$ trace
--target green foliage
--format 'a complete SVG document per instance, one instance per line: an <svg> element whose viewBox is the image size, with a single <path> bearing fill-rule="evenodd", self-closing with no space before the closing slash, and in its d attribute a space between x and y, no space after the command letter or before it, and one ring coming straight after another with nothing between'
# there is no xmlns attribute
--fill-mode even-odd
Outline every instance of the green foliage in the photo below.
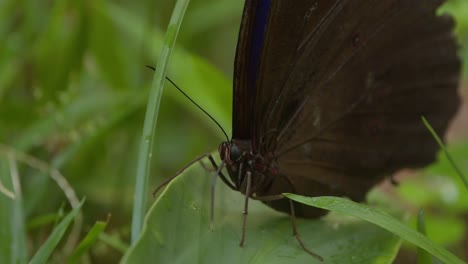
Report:
<svg viewBox="0 0 468 264"><path fill-rule="evenodd" d="M147 209L148 180L150 176L150 168L153 149L153 142L155 137L157 121L164 84L166 80L166 71L169 61L185 12L190 1L188 0L182 0L177 2L174 12L169 23L162 51L155 72L151 90L148 101L144 124L143 133L141 137L138 160L135 188L135 201L133 206L132 223L132 231L131 235L132 243L139 237Z"/></svg>
<svg viewBox="0 0 468 264"><path fill-rule="evenodd" d="M169 224L190 220L179 215L194 217L187 227L197 225L192 231L183 229L177 235L185 239L180 246L184 252L178 261L194 256L219 261L219 254L224 253L233 260L292 261L290 257L310 261L291 235L289 219L253 201L249 217L246 248L240 249L237 244L240 237L241 209L237 204L242 198L218 184L220 210L216 211L216 229L210 233L206 215L209 199L205 199L208 177L200 170L191 170L179 179L153 204L147 217L143 237L129 250L134 195L147 198L151 204L150 190L135 192L135 180L144 119L153 73L144 66L153 65L163 56L164 36L175 2L171 0L150 1L64 0L39 2L31 0L2 0L0 6L0 141L0 263L24 263L45 250L44 244L62 224L71 205L76 210L80 197L87 197L87 202L56 246L48 248L42 259L50 263L62 263L67 260L82 263L117 263L125 253L128 262L141 260L146 257L169 258L176 240L165 240L172 249L157 256L142 254L149 247L165 248L154 238L154 234L169 237L169 232L179 231ZM231 84L234 55L243 1L221 0L191 0L167 69L168 76L219 121L229 134L231 125ZM414 226L418 208L425 207L428 237L461 257L464 251L460 246L467 229L468 193L443 154L438 162L417 176L403 181L396 190L398 199L388 199L388 194L377 194L387 203L406 208L411 217L409 223ZM218 128L168 84L162 96L150 167L149 189L155 187L196 156L214 150L224 137ZM398 249L399 241L389 233L369 224L333 214L322 221L299 221L300 234L312 250L326 257L354 256L357 263L365 258L376 263L389 263ZM444 9L455 15L462 57L467 59L468 27L468 2L464 0L450 0ZM448 147L448 151L463 172L467 171L468 144L460 142ZM164 208L179 203L183 211ZM198 212L186 207L196 201ZM156 227L159 233L151 234L148 227ZM104 232L102 219L109 219L110 219ZM386 252L381 261L377 252ZM209 246L222 251L206 251ZM262 244L262 239L267 239L272 243ZM257 256L255 248L263 245Z"/></svg>
<svg viewBox="0 0 468 264"><path fill-rule="evenodd" d="M425 250L421 248L423 247L418 247L418 263L421 264L428 264L432 263L432 258L430 254ZM418 230L421 234L426 236L426 228L424 215L424 211L425 210L421 209L418 214L418 226L417 224Z"/></svg>
<svg viewBox="0 0 468 264"><path fill-rule="evenodd" d="M308 197L292 194L284 194L291 199L307 205L351 215L370 222L383 228L418 246L419 247L426 250L446 263L462 263L462 261L458 259L451 253L434 243L423 235L400 222L395 218L383 212L367 206L339 197Z"/></svg>
<svg viewBox="0 0 468 264"><path fill-rule="evenodd" d="M99 237L104 231L107 225L107 222L97 221L89 231L87 234L76 248L73 253L70 257L68 261L70 263L77 263L80 258L81 257L92 247L99 238Z"/></svg>
<svg viewBox="0 0 468 264"><path fill-rule="evenodd" d="M292 234L290 217L272 210L258 201L250 200L245 244L243 248L239 247L242 225L243 195L237 192L233 192L223 184L218 184L216 188L214 230L210 232L210 188L211 176L197 163L173 181L152 206L147 216L141 239L129 251L121 263L195 263L241 263L320 263L302 249ZM400 244L400 240L389 232L353 218L347 217L340 214L330 214L323 220L308 220L298 219L298 232L309 249L323 257L326 263L392 263Z"/></svg>
<svg viewBox="0 0 468 264"><path fill-rule="evenodd" d="M75 218L79 212L84 202L84 199L79 205L79 206L73 209L52 231L46 241L42 244L38 250L31 259L29 263L34 264L46 263L64 235L68 227Z"/></svg>

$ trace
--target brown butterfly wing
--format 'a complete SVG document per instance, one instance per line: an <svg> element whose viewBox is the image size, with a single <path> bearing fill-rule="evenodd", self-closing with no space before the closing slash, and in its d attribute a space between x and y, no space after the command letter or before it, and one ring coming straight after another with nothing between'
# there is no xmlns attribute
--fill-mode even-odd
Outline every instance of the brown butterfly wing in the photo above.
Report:
<svg viewBox="0 0 468 264"><path fill-rule="evenodd" d="M438 146L420 120L424 115L439 134L444 134L450 120L457 110L459 103L457 92L460 64L456 54L456 45L452 35L453 22L448 16L435 16L435 11L441 1L430 0L330 1L299 1L305 5L309 3L311 12L285 26L287 11L282 10L290 1L277 1L269 19L269 27L275 27L266 38L260 68L262 79L258 81L256 105L268 104L255 115L255 122L263 125L255 130L257 140L275 129L279 140L275 153L278 157L281 176L267 189L257 195L266 195L290 192L311 196L332 195L347 196L357 201L364 200L367 191L385 176L405 167L421 167L434 161ZM300 51L289 55L281 55L285 59L281 65L274 64L283 40L298 32L302 35L298 44L284 42L286 49ZM297 205L298 216L313 217L324 213L314 208ZM289 212L288 202L284 201L274 201L267 204L281 211ZM277 74L269 77L275 70L279 67ZM292 28L302 28L294 33Z"/></svg>
<svg viewBox="0 0 468 264"><path fill-rule="evenodd" d="M264 134L268 127L261 125L266 122L265 115L270 112L270 108L280 96L283 85L290 74L294 64L303 52L298 48L311 26L304 22L308 20L310 24L319 25L321 21L326 20L326 12L315 12L316 16L310 16L318 1L305 0L297 0L293 1L281 0L268 1L264 0L246 0L245 3L237 47L234 72L233 111L233 139L245 139L257 141ZM271 2L264 32L258 28L260 17L269 10L264 10L267 2ZM331 9L331 5L336 5L338 1L319 1L322 9ZM269 127L276 127L278 117L273 120L269 120ZM258 66L252 62L252 57L260 56ZM256 50L255 44L261 43L261 50Z"/></svg>

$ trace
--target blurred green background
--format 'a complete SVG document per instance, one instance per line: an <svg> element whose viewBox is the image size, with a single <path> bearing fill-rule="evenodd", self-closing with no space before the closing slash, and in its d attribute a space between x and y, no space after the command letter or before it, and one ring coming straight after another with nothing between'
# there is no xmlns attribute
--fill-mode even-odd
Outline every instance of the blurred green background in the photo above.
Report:
<svg viewBox="0 0 468 264"><path fill-rule="evenodd" d="M83 211L83 230L88 230L96 221L109 219L106 236L94 245L86 258L90 263L117 262L129 237L137 155L148 93L154 73L144 65L154 65L162 45L162 38L176 0L140 1L119 0L65 1L1 0L0 6L0 177L7 190L12 190L10 154L15 153L23 193L24 221L28 235L27 243L29 255L35 252L63 211L69 209L64 191L50 177L52 168L57 168L68 181L78 197L88 197ZM231 80L234 56L243 0L192 0L186 15L172 59L168 75L197 102L216 118L229 133L231 124ZM216 149L223 136L214 124L169 85L166 86L161 107L152 162L152 176L150 186L156 186L196 156ZM412 210L420 206L433 208L434 236L436 241L457 250L468 248L467 235L468 201L459 181L441 156L442 162L431 167L424 173L403 183L397 192L400 200ZM456 16L461 57L468 58L468 2L463 0L451 0L445 8ZM455 127L452 151L464 171L468 171L467 123L464 116ZM8 203L9 199L2 188L0 213L3 219L11 213ZM437 231L437 226L454 228L453 232ZM8 227L1 223L0 231L8 233ZM442 194L440 186L448 186ZM56 252L56 259L60 259L60 252ZM16 157L28 153L22 158Z"/></svg>

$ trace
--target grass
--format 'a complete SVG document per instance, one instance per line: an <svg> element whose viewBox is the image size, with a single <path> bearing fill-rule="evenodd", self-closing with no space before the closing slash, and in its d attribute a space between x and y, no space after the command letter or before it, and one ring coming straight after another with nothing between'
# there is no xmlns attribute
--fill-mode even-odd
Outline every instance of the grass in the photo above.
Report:
<svg viewBox="0 0 468 264"><path fill-rule="evenodd" d="M155 72L151 91L150 91L144 124L143 133L140 146L136 177L135 192L135 199L133 208L132 227L132 234L131 238L133 243L139 237L147 209L148 180L150 176L150 168L153 149L153 145L161 99L166 76L166 71L173 48L186 10L190 1L178 1L173 14L169 23L163 48L159 58Z"/></svg>

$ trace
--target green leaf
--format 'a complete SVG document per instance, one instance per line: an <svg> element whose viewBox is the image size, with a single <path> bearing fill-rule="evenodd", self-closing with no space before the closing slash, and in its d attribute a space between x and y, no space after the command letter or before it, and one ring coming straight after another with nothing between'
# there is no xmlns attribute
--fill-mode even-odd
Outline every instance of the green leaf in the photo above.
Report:
<svg viewBox="0 0 468 264"><path fill-rule="evenodd" d="M0 193L0 263L26 263L27 259L26 242L26 232L24 223L23 198L21 190L20 176L13 156L8 156L9 164L0 159L0 179L3 189Z"/></svg>
<svg viewBox="0 0 468 264"><path fill-rule="evenodd" d="M222 183L216 185L214 230L210 232L210 191L211 175L196 164L174 179L153 205L146 217L142 235L123 258L122 263L321 263L303 251L293 235L289 216L279 213L257 201L250 199L245 244L243 248L239 246L242 225L243 195L230 189ZM333 213L321 220L313 220L297 219L299 234L308 248L323 257L326 263L392 263L400 244L400 239L389 232L360 220Z"/></svg>
<svg viewBox="0 0 468 264"><path fill-rule="evenodd" d="M464 184L466 189L468 190L468 181L462 171L457 165L452 157L448 151L445 145L442 141L442 140L438 135L424 116L422 118L423 123L432 135L438 144L439 146L446 156L446 157Z"/></svg>
<svg viewBox="0 0 468 264"><path fill-rule="evenodd" d="M161 54L157 64L158 66L155 72L148 101L140 147L137 167L135 189L135 198L132 216L131 235L132 244L139 237L143 223L143 219L147 209L147 202L148 178L149 178L153 144L157 121L163 89L165 81L165 76L171 54L186 10L190 0L178 0L174 9L173 14L169 23Z"/></svg>
<svg viewBox="0 0 468 264"><path fill-rule="evenodd" d="M83 199L80 203L78 207L74 208L53 230L47 239L39 249L33 257L29 263L31 264L42 263L46 263L49 258L60 241L65 233L68 227L72 222L80 210L85 200Z"/></svg>
<svg viewBox="0 0 468 264"><path fill-rule="evenodd" d="M432 257L427 251L420 248L419 247L417 252L418 256L418 264L428 264L432 263ZM418 221L417 227L419 232L424 235L426 236L427 235L426 230L425 217L424 210L420 209L418 213Z"/></svg>
<svg viewBox="0 0 468 264"><path fill-rule="evenodd" d="M109 235L105 233L101 233L99 237L100 241L106 244L116 250L124 254L126 253L129 247L126 243L121 240L119 235Z"/></svg>
<svg viewBox="0 0 468 264"><path fill-rule="evenodd" d="M15 189L15 198L12 205L11 226L13 228L12 233L12 255L14 262L25 263L27 254L26 247L26 240L27 234L25 228L25 217L23 209L23 198L22 196L19 175L17 175L13 181L13 189Z"/></svg>
<svg viewBox="0 0 468 264"><path fill-rule="evenodd" d="M80 257L86 253L95 243L99 238L101 234L105 229L107 225L107 222L97 221L90 230L85 237L80 243L73 253L70 257L69 259L69 263L77 263Z"/></svg>
<svg viewBox="0 0 468 264"><path fill-rule="evenodd" d="M43 226L49 224L56 222L59 220L60 220L61 215L60 215L57 213L47 213L49 214L45 214L29 219L27 226L28 231L30 231Z"/></svg>
<svg viewBox="0 0 468 264"><path fill-rule="evenodd" d="M357 217L375 224L393 233L427 251L446 263L465 263L443 248L437 245L420 233L410 228L396 219L388 214L362 204L356 203L347 199L336 197L308 197L292 194L284 194L289 198L295 201L308 205L324 209L338 212Z"/></svg>

